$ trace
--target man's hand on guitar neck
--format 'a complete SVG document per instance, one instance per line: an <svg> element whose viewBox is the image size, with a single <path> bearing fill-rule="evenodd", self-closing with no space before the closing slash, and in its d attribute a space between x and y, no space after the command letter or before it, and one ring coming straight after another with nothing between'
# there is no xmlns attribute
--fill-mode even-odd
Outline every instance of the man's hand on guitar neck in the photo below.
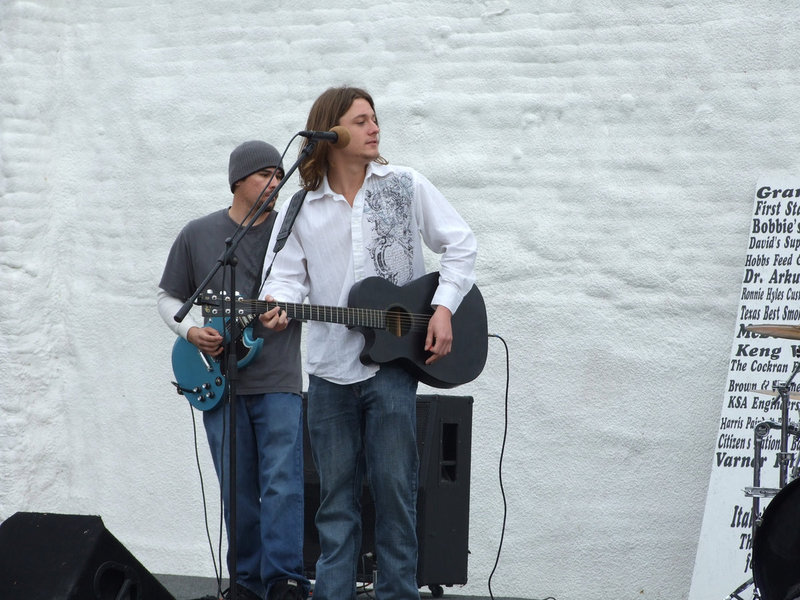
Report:
<svg viewBox="0 0 800 600"><path fill-rule="evenodd" d="M223 349L222 345L223 339L222 335L215 329L211 327L199 327L195 326L190 328L187 332L187 340L196 346L203 353L215 357L222 353Z"/></svg>
<svg viewBox="0 0 800 600"><path fill-rule="evenodd" d="M266 328L278 331L284 330L288 325L288 317L286 311L282 310L278 305L268 311L259 315L259 320ZM265 299L268 304L276 301L272 296L267 295Z"/></svg>
<svg viewBox="0 0 800 600"><path fill-rule="evenodd" d="M429 321L425 345L425 350L433 354L426 360L425 364L430 364L450 353L452 346L452 324L451 322L452 314L449 309L442 305L438 305L435 310Z"/></svg>

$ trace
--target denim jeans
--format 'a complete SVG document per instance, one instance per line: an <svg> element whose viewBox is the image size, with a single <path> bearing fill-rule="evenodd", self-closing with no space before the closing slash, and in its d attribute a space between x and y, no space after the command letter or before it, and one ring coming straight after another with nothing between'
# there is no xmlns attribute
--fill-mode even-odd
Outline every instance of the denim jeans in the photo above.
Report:
<svg viewBox="0 0 800 600"><path fill-rule="evenodd" d="M373 378L352 385L338 385L314 376L309 376L308 426L313 457L320 477L321 497L316 523L320 539L321 553L316 566L314 600L354 600L356 596L356 577L362 534L360 498L363 480L366 476L375 505L375 535L377 568L376 595L379 600L419 600L416 578L417 557L416 510L418 478L418 461L416 441L416 380L400 368L384 365Z"/></svg>
<svg viewBox="0 0 800 600"><path fill-rule="evenodd" d="M236 457L236 491L237 509L236 518L237 574L230 577L263 598L272 582L292 578L308 590L309 582L303 575L303 535L304 503L302 401L300 395L287 393L237 395L236 414L236 434L238 451ZM229 513L230 500L229 477L229 406L226 402L221 408L203 413L205 428L215 467L222 490L226 529L230 540ZM230 574L232 550L228 549L228 565Z"/></svg>

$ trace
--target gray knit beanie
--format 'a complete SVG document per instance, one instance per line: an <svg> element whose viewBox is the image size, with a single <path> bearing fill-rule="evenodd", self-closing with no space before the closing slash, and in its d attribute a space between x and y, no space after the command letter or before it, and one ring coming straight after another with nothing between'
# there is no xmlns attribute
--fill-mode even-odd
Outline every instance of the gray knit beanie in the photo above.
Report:
<svg viewBox="0 0 800 600"><path fill-rule="evenodd" d="M280 153L271 145L262 141L254 140L242 143L231 152L229 162L229 182L232 193L235 183L260 170L277 167L282 173L284 172Z"/></svg>

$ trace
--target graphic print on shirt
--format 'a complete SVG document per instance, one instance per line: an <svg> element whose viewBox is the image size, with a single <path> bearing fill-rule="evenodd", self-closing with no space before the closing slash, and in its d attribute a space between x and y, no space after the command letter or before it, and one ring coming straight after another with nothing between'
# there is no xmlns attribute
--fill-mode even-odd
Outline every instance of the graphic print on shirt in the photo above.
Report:
<svg viewBox="0 0 800 600"><path fill-rule="evenodd" d="M411 225L411 205L413 189L413 182L410 174L402 173L375 180L365 192L365 216L373 231L372 241L366 247L372 259L376 274L396 285L403 285L413 278L413 233Z"/></svg>

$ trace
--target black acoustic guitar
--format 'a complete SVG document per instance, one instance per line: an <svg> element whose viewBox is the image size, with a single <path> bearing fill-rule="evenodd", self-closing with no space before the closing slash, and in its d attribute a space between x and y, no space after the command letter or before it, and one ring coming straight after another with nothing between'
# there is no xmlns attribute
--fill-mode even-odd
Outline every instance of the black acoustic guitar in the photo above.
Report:
<svg viewBox="0 0 800 600"><path fill-rule="evenodd" d="M365 337L365 345L360 357L362 363L398 363L425 384L439 388L451 388L474 380L483 370L487 356L488 340L487 319L484 300L477 286L473 286L452 317L453 342L451 353L429 365L424 363L431 354L423 349L429 321L433 313L430 302L438 286L439 273L432 272L403 286L397 286L380 277L370 277L357 282L350 291L347 307L326 306L244 299L236 301L237 316L260 314L279 305L291 319L342 324L359 331ZM228 300L221 294L207 293L198 297L205 315L211 317L227 317Z"/></svg>

